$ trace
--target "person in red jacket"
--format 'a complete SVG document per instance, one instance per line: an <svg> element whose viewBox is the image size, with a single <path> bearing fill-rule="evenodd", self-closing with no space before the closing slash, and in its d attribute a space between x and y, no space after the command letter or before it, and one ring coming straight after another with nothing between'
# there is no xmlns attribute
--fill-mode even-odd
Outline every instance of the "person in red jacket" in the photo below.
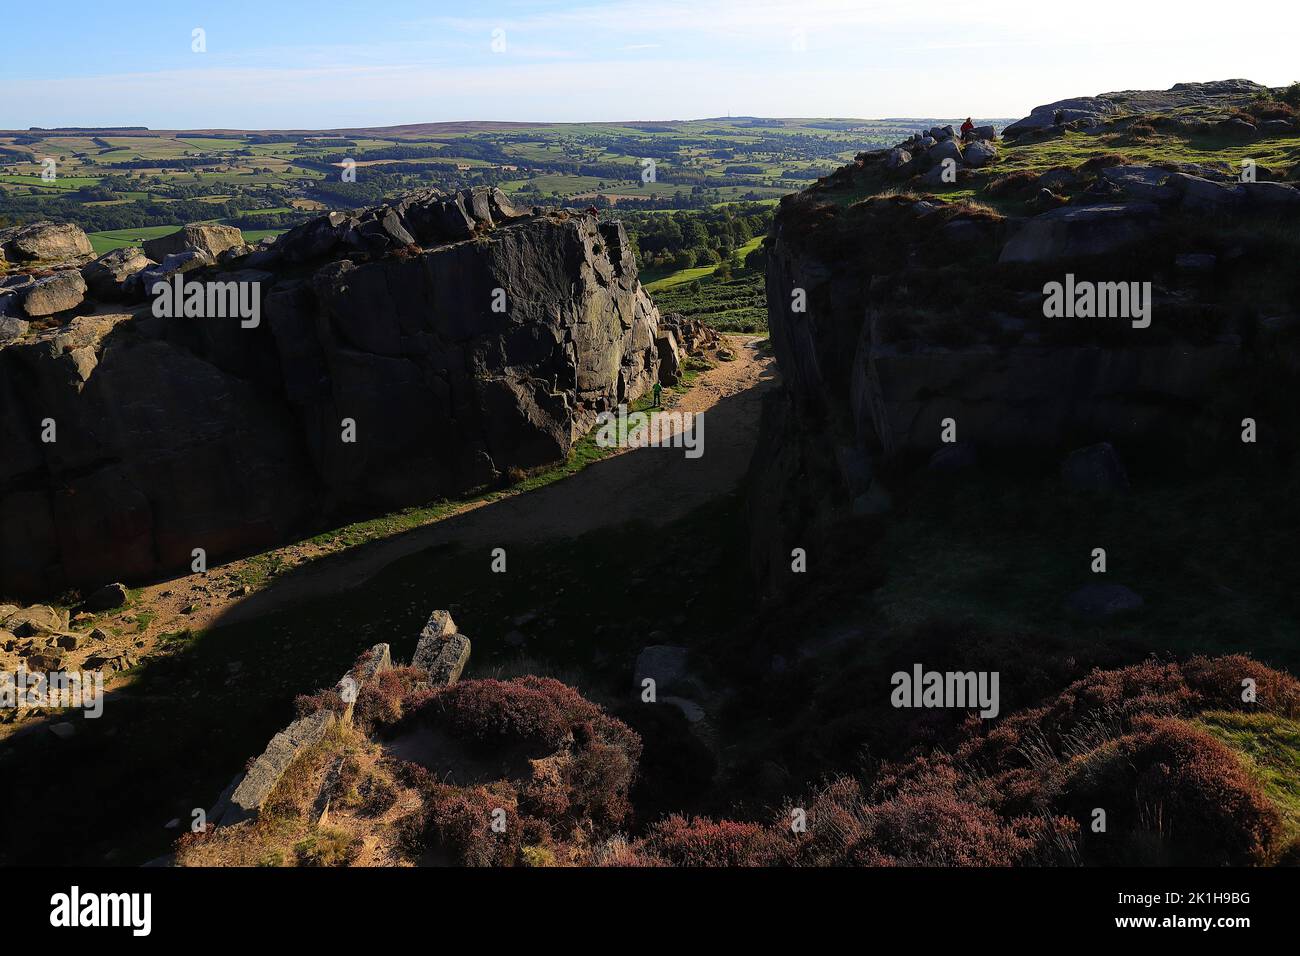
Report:
<svg viewBox="0 0 1300 956"><path fill-rule="evenodd" d="M967 117L960 129L961 137L964 140L968 139L975 128L971 118Z"/></svg>

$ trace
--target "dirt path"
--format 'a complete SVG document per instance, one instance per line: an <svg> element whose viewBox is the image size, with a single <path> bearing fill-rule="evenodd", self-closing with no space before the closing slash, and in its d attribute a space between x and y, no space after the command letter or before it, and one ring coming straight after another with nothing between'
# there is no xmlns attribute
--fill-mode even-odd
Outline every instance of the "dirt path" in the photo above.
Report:
<svg viewBox="0 0 1300 956"><path fill-rule="evenodd" d="M271 552L291 574L272 579L264 588L248 593L238 585L251 558L211 569L207 575L191 575L145 587L127 616L148 621L142 633L130 635L136 654L147 653L158 635L252 619L298 602L356 587L396 560L434 546L455 541L488 554L495 546L574 536L602 527L617 526L637 518L661 524L681 517L700 504L732 490L744 475L756 440L762 394L776 382L775 363L757 336L728 336L726 344L735 357L701 374L687 393L664 392L666 412L703 414L703 454L691 460L681 448L627 448L551 485L525 493L468 503L435 522L346 551L304 542Z"/></svg>

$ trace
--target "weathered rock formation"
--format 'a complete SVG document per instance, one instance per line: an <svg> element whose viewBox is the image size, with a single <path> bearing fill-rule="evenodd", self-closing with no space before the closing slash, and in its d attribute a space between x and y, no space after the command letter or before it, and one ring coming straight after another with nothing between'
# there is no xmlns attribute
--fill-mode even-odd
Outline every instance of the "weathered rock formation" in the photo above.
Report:
<svg viewBox="0 0 1300 956"><path fill-rule="evenodd" d="M72 225L40 222L0 230L0 262L29 263L52 261L65 261L73 258L93 255L93 249L88 238L82 230Z"/></svg>
<svg viewBox="0 0 1300 956"><path fill-rule="evenodd" d="M497 190L475 189L452 197L429 191L355 215L331 213L253 249L209 227L189 227L153 248L164 263L136 251L110 253L84 269L59 272L57 283L10 276L0 298L23 311L0 329L0 594L47 593L68 585L90 587L188 569L197 547L211 559L277 544L292 533L356 515L424 502L493 482L507 472L561 461L601 411L637 397L655 381L659 368L658 313L640 283L622 224L538 209L516 211ZM230 283L260 310L218 319L209 305L187 318L157 317L149 307L123 306L178 282ZM32 248L24 234L6 234L6 250ZM59 230L63 251L81 248Z"/></svg>
<svg viewBox="0 0 1300 956"><path fill-rule="evenodd" d="M771 339L785 385L769 398L752 474L753 559L760 578L778 589L794 547L814 548L820 534L848 515L875 515L890 508L891 487L884 475L926 463L951 440L966 443L966 455L1031 454L1052 462L1079 445L1110 441L1123 451L1163 449L1199 455L1219 441L1240 441L1242 419L1260 414L1268 390L1300 372L1300 328L1291 248L1272 239L1300 224L1300 189L1286 183L1222 181L1170 163L1050 171L1074 195L1033 216L1002 215L982 205L890 193L890 185L914 190L919 163L954 141L949 131L933 130L893 149L869 153L802 194L784 199L768 241L767 291ZM1047 284L1075 276L1109 296L1150 282L1149 325L1136 316L1050 318L1045 303ZM1293 443L1293 418L1268 422L1266 442ZM978 188L988 173L966 172Z"/></svg>
<svg viewBox="0 0 1300 956"><path fill-rule="evenodd" d="M1181 109L1189 109L1210 116L1226 114L1246 100L1268 88L1243 78L1219 81L1176 84L1167 91L1125 91L1065 99L1033 108L1029 116L1005 128L1004 137L1016 138L1028 133L1072 124L1076 128L1091 128L1116 117ZM1224 115L1218 119L1227 120L1228 116Z"/></svg>
<svg viewBox="0 0 1300 956"><path fill-rule="evenodd" d="M394 666L389 644L374 645L340 680L333 689L317 696L319 706L294 721L274 736L263 753L250 762L247 769L235 777L219 797L208 817L215 826L230 826L256 817L291 763L321 739L336 721L350 722L359 694ZM427 684L429 688L447 687L457 683L470 655L470 639L459 633L449 611L435 609L422 633L410 666L428 672Z"/></svg>

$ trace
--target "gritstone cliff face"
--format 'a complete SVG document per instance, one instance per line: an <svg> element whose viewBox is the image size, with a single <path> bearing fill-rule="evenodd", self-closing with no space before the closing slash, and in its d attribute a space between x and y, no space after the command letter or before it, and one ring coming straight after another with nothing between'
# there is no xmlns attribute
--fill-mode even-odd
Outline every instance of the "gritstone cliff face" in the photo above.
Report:
<svg viewBox="0 0 1300 956"><path fill-rule="evenodd" d="M1291 239L1300 220L1300 190L1283 181L1295 172L1262 163L1245 177L1240 156L1272 156L1300 139L1295 120L1250 122L1222 111L1260 108L1254 83L1185 84L1160 94L1114 94L1085 118L1045 107L1015 126L1017 143L999 143L990 130L963 144L950 128L922 131L893 149L868 153L806 191L784 199L768 240L767 292L772 342L785 386L770 397L752 473L753 559L759 578L779 592L794 547L812 548L825 530L848 516L884 513L908 470L945 453L944 423L950 421L967 453L1056 456L1093 441L1144 452L1163 449L1167 461L1181 461L1238 438L1245 417L1267 418L1259 441L1279 447L1292 441L1285 419L1264 412L1300 370L1300 320ZM1149 292L1150 319L1049 317L1043 303L1048 282L1071 287L1075 280ZM1134 144L1143 147L1141 162L1124 154Z"/></svg>
<svg viewBox="0 0 1300 956"><path fill-rule="evenodd" d="M481 486L506 472L561 461L602 410L639 396L657 379L659 315L640 284L622 224L538 209L516 211L498 190L477 189L453 196L427 191L357 215L329 214L255 248L209 227L186 227L167 248L113 252L92 263L61 226L3 235L8 258L22 267L0 290L0 593L29 593L188 569L194 547L213 558L268 546L332 518L388 510ZM261 319L160 318L138 304L158 283L183 281L257 283ZM344 441L345 419L352 422L356 441ZM48 268L57 252L65 267Z"/></svg>

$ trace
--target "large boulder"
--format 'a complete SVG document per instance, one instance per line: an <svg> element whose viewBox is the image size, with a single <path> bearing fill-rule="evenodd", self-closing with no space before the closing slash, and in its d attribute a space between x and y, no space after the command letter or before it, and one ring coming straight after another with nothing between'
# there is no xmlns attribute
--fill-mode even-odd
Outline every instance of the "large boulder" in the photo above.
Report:
<svg viewBox="0 0 1300 956"><path fill-rule="evenodd" d="M433 686L453 685L460 677L470 657L471 645L469 638L462 634L436 635L426 632L418 642L411 666L426 671Z"/></svg>
<svg viewBox="0 0 1300 956"><path fill-rule="evenodd" d="M1241 140L1252 140L1258 136L1258 128L1253 124L1239 117L1230 117L1215 125L1216 131L1222 135Z"/></svg>
<svg viewBox="0 0 1300 956"><path fill-rule="evenodd" d="M130 277L155 264L139 247L124 247L113 250L81 268L81 274L87 285L92 296L101 299L116 299L125 295L124 285Z"/></svg>
<svg viewBox="0 0 1300 956"><path fill-rule="evenodd" d="M11 317L0 313L0 349L23 338L28 332L30 328L29 323L16 317Z"/></svg>
<svg viewBox="0 0 1300 956"><path fill-rule="evenodd" d="M1180 205L1187 210L1203 214L1224 213L1234 211L1244 200L1244 192L1240 184L1217 182L1181 172L1173 172L1167 178L1166 183L1179 198Z"/></svg>
<svg viewBox="0 0 1300 956"><path fill-rule="evenodd" d="M68 626L68 621L65 615L46 605L35 605L10 613L0 624L8 631L20 638L41 634L56 634L65 631Z"/></svg>
<svg viewBox="0 0 1300 956"><path fill-rule="evenodd" d="M1273 212L1294 215L1300 208L1300 189L1283 183L1264 182L1242 184L1241 189L1248 210L1269 213Z"/></svg>
<svg viewBox="0 0 1300 956"><path fill-rule="evenodd" d="M997 159L997 148L990 142L979 140L967 144L963 154L963 160L967 165L978 168L988 165Z"/></svg>
<svg viewBox="0 0 1300 956"><path fill-rule="evenodd" d="M1296 125L1290 121L1286 120L1268 120L1259 124L1258 128L1259 134L1271 137L1278 136L1292 136L1296 135L1297 129Z"/></svg>
<svg viewBox="0 0 1300 956"><path fill-rule="evenodd" d="M97 589L85 599L84 606L86 610L95 613L116 609L125 605L128 599L128 591L125 585L118 583L111 583Z"/></svg>
<svg viewBox="0 0 1300 956"><path fill-rule="evenodd" d="M223 794L214 822L226 827L256 817L288 768L296 759L324 737L336 720L335 713L327 708L298 719L273 737L266 749L251 765L229 794Z"/></svg>
<svg viewBox="0 0 1300 956"><path fill-rule="evenodd" d="M963 152L961 146L955 139L950 138L936 144L926 155L936 163L941 163L945 159L952 159L960 163L963 158Z"/></svg>
<svg viewBox="0 0 1300 956"><path fill-rule="evenodd" d="M1055 261L1116 253L1155 234L1158 224L1158 207L1149 203L1130 203L1076 207L1071 205L1043 213L1026 221L1003 248L999 258L1002 263L1020 262L1027 263Z"/></svg>
<svg viewBox="0 0 1300 956"><path fill-rule="evenodd" d="M84 301L87 286L79 271L68 270L40 280L28 289L22 303L26 314L34 318L51 316L77 307Z"/></svg>
<svg viewBox="0 0 1300 956"><path fill-rule="evenodd" d="M177 275L181 275L213 265L214 261L210 255L200 250L187 250L166 255L158 265L151 265L129 277L125 288L132 294L151 296L156 283L168 281Z"/></svg>
<svg viewBox="0 0 1300 956"><path fill-rule="evenodd" d="M660 362L659 381L665 385L675 385L681 378L684 363L682 353L672 331L662 330L656 336L656 345Z"/></svg>
<svg viewBox="0 0 1300 956"><path fill-rule="evenodd" d="M341 243L344 227L352 220L346 213L332 212L292 228L278 239L275 248L284 259L292 263L308 262L328 256Z"/></svg>
<svg viewBox="0 0 1300 956"><path fill-rule="evenodd" d="M906 165L912 161L912 155L908 150L900 148L894 148L888 153L885 163L886 168L892 170L897 169Z"/></svg>
<svg viewBox="0 0 1300 956"><path fill-rule="evenodd" d="M1149 202L1166 202L1177 198L1178 193L1177 189L1166 184L1171 174L1169 170L1158 167L1143 165L1118 165L1102 170L1099 174L1099 179L1128 198L1135 200Z"/></svg>
<svg viewBox="0 0 1300 956"><path fill-rule="evenodd" d="M1073 97L1032 108L1030 115L1004 129L1003 136L1009 139L1015 138L1027 132L1069 123L1081 119L1100 119L1120 114L1120 109L1118 105L1106 97Z"/></svg>
<svg viewBox="0 0 1300 956"><path fill-rule="evenodd" d="M791 549L826 554L849 529L847 518L876 513L929 457L935 469L968 466L974 457L956 449L937 454L953 425L983 463L1050 460L1063 448L1101 439L1173 462L1215 442L1237 444L1232 425L1254 400L1251 375L1285 371L1287 332L1272 340L1262 330L1295 310L1282 288L1259 281L1262 272L1286 270L1282 255L1248 239L1224 243L1181 226L1170 174L1197 175L1185 168L1129 169L1101 176L1103 189L1076 192L1096 178L1096 163L1048 172L1042 183L1072 194L1037 199L1066 206L1034 217L967 216L938 202L878 191L887 153L876 151L782 202L765 243L770 342L781 372L782 388L764 403L761 433L750 476L751 555L755 577L766 594L799 589L801 575L791 572ZM1150 281L1157 317L1151 330L1128 322L1056 320L1043 310L1045 282L1064 280L1069 272L1089 280ZM1170 268L1178 254L1212 251L1216 287L1258 289L1259 336L1231 302L1201 294L1205 279ZM1226 86L1172 91L1169 101L1250 96L1248 87ZM1122 487L1108 471L1076 482L1070 468L1065 478L1074 486ZM1261 201L1285 210L1293 193L1282 185ZM1120 98L1112 104L1091 104L1095 118L1121 114ZM1015 267L989 268L989 250ZM1049 112L1042 122L1068 121Z"/></svg>
<svg viewBox="0 0 1300 956"><path fill-rule="evenodd" d="M75 225L49 222L41 222L32 224L0 230L0 248L8 260L14 262L45 261L66 261L93 254L93 248L85 232Z"/></svg>
<svg viewBox="0 0 1300 956"><path fill-rule="evenodd" d="M176 232L163 237L145 241L143 245L144 255L155 262L162 263L169 255L191 251L198 251L215 260L227 251L240 249L245 245L241 230L232 226L201 223L186 225Z"/></svg>

